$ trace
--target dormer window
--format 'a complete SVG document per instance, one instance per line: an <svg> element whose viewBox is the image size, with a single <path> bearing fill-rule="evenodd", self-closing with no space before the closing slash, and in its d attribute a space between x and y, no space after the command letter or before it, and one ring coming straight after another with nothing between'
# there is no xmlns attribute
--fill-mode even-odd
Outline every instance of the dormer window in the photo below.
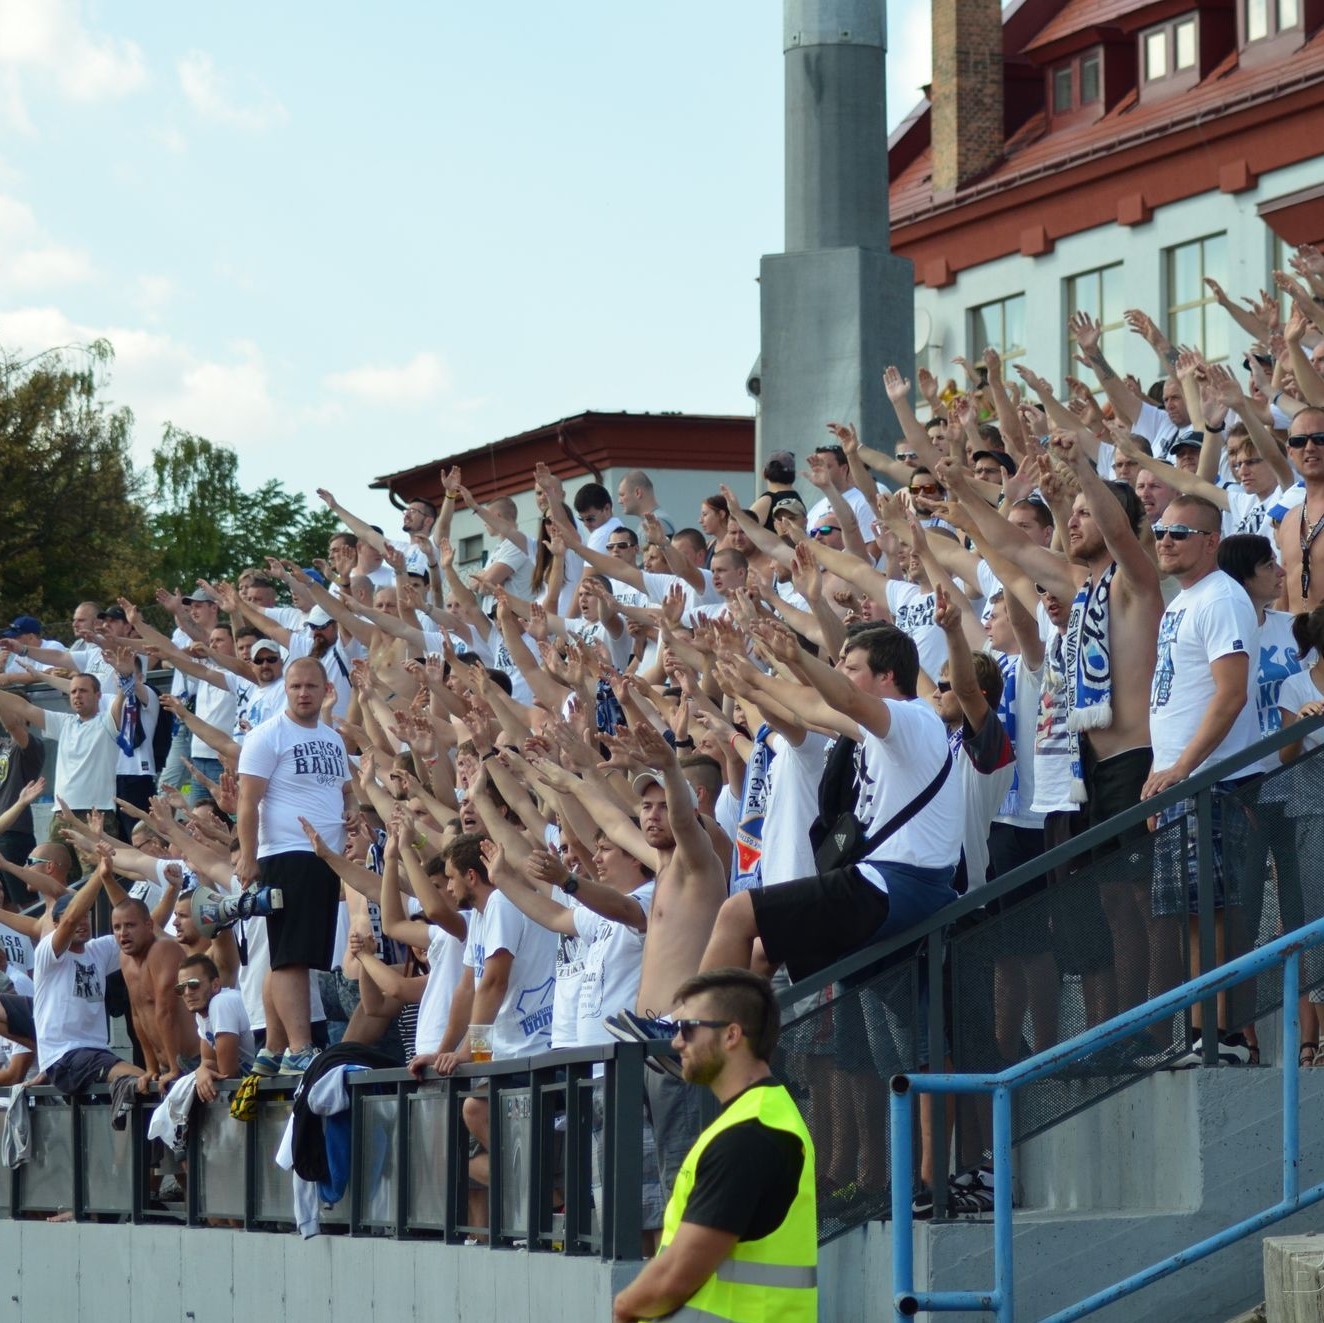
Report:
<svg viewBox="0 0 1324 1323"><path fill-rule="evenodd" d="M1101 54L1096 48L1050 70L1052 115L1056 120L1099 104L1101 96Z"/></svg>
<svg viewBox="0 0 1324 1323"><path fill-rule="evenodd" d="M1245 44L1271 39L1281 33L1299 27L1301 20L1300 0L1244 0Z"/></svg>
<svg viewBox="0 0 1324 1323"><path fill-rule="evenodd" d="M1199 81L1199 40L1197 16L1189 14L1141 32L1139 39L1143 89L1142 94L1161 95L1193 86Z"/></svg>

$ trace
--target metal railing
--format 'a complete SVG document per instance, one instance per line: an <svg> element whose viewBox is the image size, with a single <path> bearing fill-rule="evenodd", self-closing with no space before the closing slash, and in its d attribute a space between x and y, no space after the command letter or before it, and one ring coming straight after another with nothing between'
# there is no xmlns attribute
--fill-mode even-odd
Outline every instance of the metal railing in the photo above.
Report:
<svg viewBox="0 0 1324 1323"><path fill-rule="evenodd" d="M886 1019L892 1040L889 1052L873 1054L879 1090L890 1076L945 1061L955 1044L955 1070L991 1075L987 1060L961 1061L961 1044L986 1032L995 999L983 964L961 974L960 961L989 933L1015 930L1023 915L1041 914L1068 875L1090 886L1089 873L1111 872L1147 889L1152 856L1161 848L1180 861L1192 857L1198 900L1196 943L1200 970L1218 966L1214 826L1223 783L1235 782L1252 806L1261 787L1288 777L1293 788L1308 775L1324 777L1324 745L1260 779L1253 772L1262 759L1324 727L1323 715L1273 733L1234 756L1088 830L967 895L902 934L851 955L782 992L783 1042L793 1052L811 1036L815 1022L837 1020L857 1002L886 1003L873 1017ZM1057 1094L1037 1110L1023 1105L1012 1119L1014 1144L1073 1115L1146 1073L1144 1066L1129 1062ZM886 1195L851 1206L821 1221L821 1239L829 1239L872 1217L885 1216L891 1202ZM1151 988L1117 1010L1132 1010L1157 993L1178 986L1186 976L1188 931L1184 906L1181 921L1172 925L1174 976L1161 988ZM932 1158L935 1218L949 1217L948 1147L938 1143ZM1127 833L1143 829L1147 820L1189 800L1192 814L1126 842L1126 849L1104 856ZM1198 999L1204 1025L1218 1025L1217 997L1212 992ZM1213 1032L1202 1035L1203 1064L1218 1065L1219 1039ZM840 1117L834 1113L830 1121L809 1122L817 1146ZM887 1180L893 1192L910 1179L889 1167ZM1187 1044L1174 1042L1168 1060L1156 1059L1150 1069L1169 1063ZM1228 954L1244 954L1256 941L1253 932ZM1263 1009L1258 1004L1252 1014L1231 1024L1250 1024ZM1273 1000L1274 989L1267 985L1251 990ZM1318 984L1324 976L1313 968L1307 983ZM1323 895L1318 906L1306 919L1324 914ZM814 999L833 995L830 1007ZM855 1018L869 1021L868 1009ZM871 1040L879 1036L870 1022Z"/></svg>
<svg viewBox="0 0 1324 1323"><path fill-rule="evenodd" d="M1282 997L1283 1033L1282 1090L1283 1109L1282 1198L1279 1202L1052 1315L1045 1323L1068 1323L1103 1308L1184 1267L1324 1199L1324 1182L1300 1191L1298 1000L1302 954L1324 944L1324 918L1227 964L1044 1053L994 1075L901 1074L892 1079L890 1111L893 1171L912 1169L914 1094L991 1096L993 1113L994 1287L991 1291L914 1291L913 1212L908 1192L895 1182L892 1194L892 1256L894 1317L901 1321L922 1312L991 1312L1000 1323L1012 1323L1014 1276L1013 1213L1011 1162L1013 1093L1020 1087L1050 1077L1197 1004L1273 969L1283 969Z"/></svg>
<svg viewBox="0 0 1324 1323"><path fill-rule="evenodd" d="M622 1043L463 1067L454 1076L417 1079L402 1070L353 1070L345 1076L350 1098L347 1128L348 1179L334 1207L317 1200L320 1229L331 1233L445 1240L484 1237L495 1248L516 1245L612 1260L641 1258L642 1114L644 1056L644 1044ZM68 1211L76 1221L100 1219L284 1231L297 1226L292 1175L273 1162L292 1109L295 1080L262 1080L252 1120L237 1122L228 1110L239 1080L223 1081L216 1101L193 1106L177 1174L182 1198L161 1199L161 1147L146 1137L149 1117L160 1098L136 1098L124 1130L113 1129L108 1085L69 1098L46 1086L25 1090L31 1134L30 1158L11 1172L0 1216L22 1217ZM461 1110L469 1097L483 1098L491 1108L489 1214L483 1226L468 1220L469 1148ZM599 1149L601 1188L594 1190L593 1146Z"/></svg>

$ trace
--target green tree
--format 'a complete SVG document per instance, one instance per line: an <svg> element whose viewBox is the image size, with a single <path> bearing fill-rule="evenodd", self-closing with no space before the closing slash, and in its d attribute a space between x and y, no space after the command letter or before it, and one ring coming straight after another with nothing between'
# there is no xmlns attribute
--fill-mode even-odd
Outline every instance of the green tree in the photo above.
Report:
<svg viewBox="0 0 1324 1323"><path fill-rule="evenodd" d="M289 492L280 481L271 480L249 493L239 485L237 456L232 450L168 423L152 459L151 530L162 580L170 586L191 586L197 578L232 579L244 568L262 564L264 556L275 555L308 565L313 557L325 555L327 541L339 524L328 510L309 511L303 495Z"/></svg>
<svg viewBox="0 0 1324 1323"><path fill-rule="evenodd" d="M111 363L114 352L106 341L52 351L23 360L0 356L0 576L0 624L21 613L40 617L49 633L69 638L66 622L78 602L89 597L105 601L120 593L142 595L155 576L154 552L142 499L143 485L130 460L131 413L127 408L109 409L100 397L97 370Z"/></svg>

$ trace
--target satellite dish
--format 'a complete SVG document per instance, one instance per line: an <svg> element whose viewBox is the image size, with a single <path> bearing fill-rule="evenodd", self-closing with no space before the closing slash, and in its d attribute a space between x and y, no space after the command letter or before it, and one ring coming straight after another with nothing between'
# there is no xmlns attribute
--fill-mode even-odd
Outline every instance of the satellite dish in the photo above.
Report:
<svg viewBox="0 0 1324 1323"><path fill-rule="evenodd" d="M925 309L916 307L914 314L914 351L917 355L925 350L931 344L932 324L931 314Z"/></svg>

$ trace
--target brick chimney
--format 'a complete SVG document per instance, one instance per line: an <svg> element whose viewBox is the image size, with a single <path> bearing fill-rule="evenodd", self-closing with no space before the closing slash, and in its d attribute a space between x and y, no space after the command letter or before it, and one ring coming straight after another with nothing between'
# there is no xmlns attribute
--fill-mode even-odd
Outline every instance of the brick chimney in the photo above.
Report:
<svg viewBox="0 0 1324 1323"><path fill-rule="evenodd" d="M1004 139L1002 14L1000 0L932 0L932 87L931 100L932 186L935 194L952 193L984 174L1003 157Z"/></svg>

